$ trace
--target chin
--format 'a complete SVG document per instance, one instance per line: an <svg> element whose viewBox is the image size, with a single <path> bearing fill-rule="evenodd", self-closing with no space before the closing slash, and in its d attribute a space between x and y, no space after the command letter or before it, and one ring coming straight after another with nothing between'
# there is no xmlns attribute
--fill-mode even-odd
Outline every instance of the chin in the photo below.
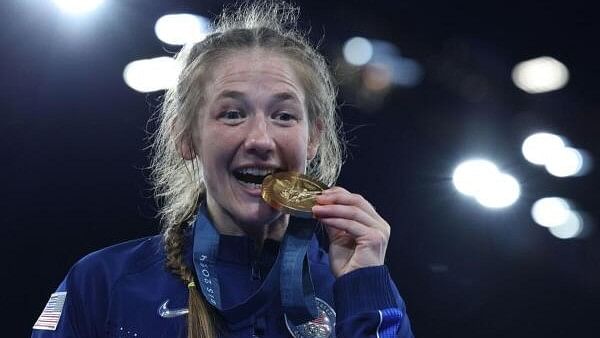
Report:
<svg viewBox="0 0 600 338"><path fill-rule="evenodd" d="M240 206L237 215L234 215L240 225L244 224L244 225L260 227L267 225L271 223L281 216L281 212L273 208L261 200L260 202L244 206Z"/></svg>

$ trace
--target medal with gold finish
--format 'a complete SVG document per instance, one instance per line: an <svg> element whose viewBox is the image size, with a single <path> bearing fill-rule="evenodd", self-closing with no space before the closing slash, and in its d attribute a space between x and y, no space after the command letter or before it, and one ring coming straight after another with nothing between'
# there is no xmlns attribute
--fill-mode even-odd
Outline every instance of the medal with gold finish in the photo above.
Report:
<svg viewBox="0 0 600 338"><path fill-rule="evenodd" d="M316 196L320 194L324 190L329 189L326 185L309 176L294 172L278 172L266 177L263 181L261 195L263 199L271 206L284 212L298 217L307 218L312 218L312 208L316 203Z"/></svg>

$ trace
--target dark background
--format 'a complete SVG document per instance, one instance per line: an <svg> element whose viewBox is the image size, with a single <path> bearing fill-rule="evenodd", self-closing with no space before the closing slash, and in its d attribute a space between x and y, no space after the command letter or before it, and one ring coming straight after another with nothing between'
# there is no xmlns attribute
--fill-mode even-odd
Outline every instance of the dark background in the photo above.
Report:
<svg viewBox="0 0 600 338"><path fill-rule="evenodd" d="M597 223L600 217L596 195L599 185L598 167L586 176L558 179L525 161L520 152L521 142L532 132L544 130L564 135L576 146L588 150L593 158L600 159L600 140L597 136L600 109L599 22L596 11L581 1L490 1L468 2L438 1L302 1L302 27L311 27L313 42L324 36L321 49L331 61L339 59L342 44L354 35L395 43L403 55L417 60L424 68L423 82L413 88L392 88L377 106L360 105L354 87L342 82L341 113L352 145L339 184L368 198L394 228L386 260L407 304L414 331L417 337L598 337L600 326L600 240L598 228L585 239L559 240L531 220L530 207L537 198L554 195L571 199ZM60 13L49 0L2 1L0 9L0 91L3 194L0 233L4 275L0 296L4 337L25 337L51 294L75 260L92 251L124 240L159 233L155 210L143 168L147 165L147 121L159 103L160 93L143 95L128 88L121 77L124 65L135 59L164 55L177 49L163 45L154 35L154 22L164 13L189 12L211 17L222 8L222 1L177 1L109 0L96 12L77 19ZM452 170L461 161L474 155L490 158L520 181L523 194L514 206L498 210L485 209L456 192L451 181ZM569 67L571 78L565 89L531 96L512 85L510 71L517 62L544 55L553 56Z"/></svg>

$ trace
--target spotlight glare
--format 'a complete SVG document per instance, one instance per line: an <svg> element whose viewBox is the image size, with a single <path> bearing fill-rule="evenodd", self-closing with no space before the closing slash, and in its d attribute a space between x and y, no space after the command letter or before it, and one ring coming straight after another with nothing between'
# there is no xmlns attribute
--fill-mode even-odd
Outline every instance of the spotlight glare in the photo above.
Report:
<svg viewBox="0 0 600 338"><path fill-rule="evenodd" d="M545 165L546 170L551 174L557 177L564 177L577 175L583 167L583 157L577 149L565 147L555 152L550 156Z"/></svg>
<svg viewBox="0 0 600 338"><path fill-rule="evenodd" d="M156 21L155 28L155 33L160 40L168 44L175 45L184 45L190 43L195 43L203 40L211 32L209 20L201 16L182 13L184 14L170 14L162 16Z"/></svg>
<svg viewBox="0 0 600 338"><path fill-rule="evenodd" d="M497 176L499 172L495 164L487 160L479 159L464 161L456 167L453 173L453 182L457 190L466 195L475 196L478 190L479 189Z"/></svg>
<svg viewBox="0 0 600 338"><path fill-rule="evenodd" d="M101 5L105 0L53 0L56 6L66 13L73 14L81 14L92 11Z"/></svg>
<svg viewBox="0 0 600 338"><path fill-rule="evenodd" d="M519 197L521 192L520 185L514 177L508 174L498 173L483 185L476 193L475 197L478 202L482 205L489 208L505 208L515 203Z"/></svg>
<svg viewBox="0 0 600 338"><path fill-rule="evenodd" d="M370 41L365 38L361 37L355 37L348 40L344 45L343 50L343 54L345 59L349 64L357 66L361 66L367 64L371 59L373 55L373 47Z"/></svg>
<svg viewBox="0 0 600 338"><path fill-rule="evenodd" d="M530 162L537 165L545 165L548 160L556 153L566 146L561 137L550 133L536 133L526 138L522 145L522 152L525 158Z"/></svg>
<svg viewBox="0 0 600 338"><path fill-rule="evenodd" d="M578 212L570 210L567 218L564 223L558 226L551 227L548 229L551 234L558 238L563 239L576 238L582 234L584 225L581 217Z"/></svg>
<svg viewBox="0 0 600 338"><path fill-rule="evenodd" d="M545 56L521 62L514 67L512 73L512 79L516 86L528 93L533 94L547 92L559 89L565 86L569 78L569 73L567 67L557 60L551 57Z"/></svg>
<svg viewBox="0 0 600 338"><path fill-rule="evenodd" d="M570 216L571 210L569 203L564 199L557 197L549 197L540 199L533 204L531 211L532 217L537 224L546 227L552 227L559 226L565 223Z"/></svg>
<svg viewBox="0 0 600 338"><path fill-rule="evenodd" d="M126 84L133 89L139 92L146 93L166 89L171 87L176 84L177 77L180 71L180 66L175 59L166 56L149 59L136 60L130 63L124 68L123 75Z"/></svg>

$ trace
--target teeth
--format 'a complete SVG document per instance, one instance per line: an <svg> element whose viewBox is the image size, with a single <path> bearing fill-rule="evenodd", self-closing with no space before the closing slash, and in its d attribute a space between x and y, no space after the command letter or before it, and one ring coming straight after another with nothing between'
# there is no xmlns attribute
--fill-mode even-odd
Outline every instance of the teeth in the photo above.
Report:
<svg viewBox="0 0 600 338"><path fill-rule="evenodd" d="M240 181L242 184L248 186L252 188L261 188L262 186L263 185L259 184L248 182Z"/></svg>
<svg viewBox="0 0 600 338"><path fill-rule="evenodd" d="M265 176L274 172L276 170L272 169L268 169L258 168L253 167L251 168L243 168L239 170L239 172L245 174L249 174L257 176Z"/></svg>

